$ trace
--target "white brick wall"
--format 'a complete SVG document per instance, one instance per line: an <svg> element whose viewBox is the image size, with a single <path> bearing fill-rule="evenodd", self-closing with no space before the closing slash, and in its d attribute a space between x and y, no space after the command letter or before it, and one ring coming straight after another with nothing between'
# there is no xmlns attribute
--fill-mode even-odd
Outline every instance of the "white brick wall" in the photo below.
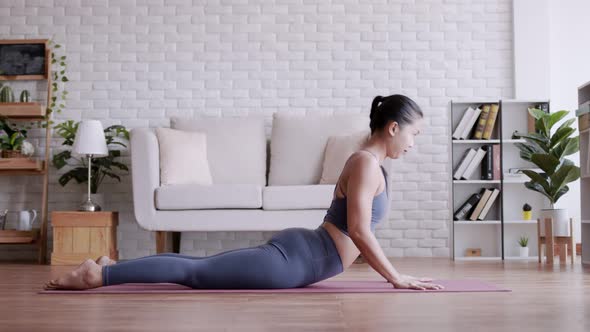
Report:
<svg viewBox="0 0 590 332"><path fill-rule="evenodd" d="M368 112L373 96L400 93L413 97L425 110L428 126L419 138L416 151L401 160L395 160L391 183L394 191L390 220L378 226L376 234L387 256L448 256L447 200L449 171L447 153L447 102L455 97L513 97L511 4L509 0L438 1L284 0L267 1L239 0L176 1L166 0L87 1L75 0L3 0L0 4L0 39L53 38L62 45L69 59L69 108L55 119L99 118L104 125L123 124L129 128L167 126L171 115L205 114L226 116L260 114L268 116L277 111L300 112ZM154 235L139 229L133 218L129 176L124 176L122 183L106 182L100 190L109 193L105 207L120 211L121 217L118 238L121 258L126 259L155 253ZM184 233L181 248L182 253L203 256L235 248L258 245L270 238L272 232L236 232ZM14 210L40 206L40 180L33 178L0 178L0 206ZM51 169L49 210L75 209L85 187L72 183L63 188L57 183L58 173ZM34 256L27 246L2 246L1 259ZM35 84L18 82L14 90L44 88ZM42 130L31 134L38 139L42 137ZM55 138L53 146L62 144Z"/></svg>

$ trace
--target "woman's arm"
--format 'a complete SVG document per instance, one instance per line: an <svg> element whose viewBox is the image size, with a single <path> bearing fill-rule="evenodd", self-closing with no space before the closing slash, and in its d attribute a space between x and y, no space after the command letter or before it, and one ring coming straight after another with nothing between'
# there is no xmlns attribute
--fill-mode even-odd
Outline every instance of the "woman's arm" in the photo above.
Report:
<svg viewBox="0 0 590 332"><path fill-rule="evenodd" d="M441 285L430 283L431 278L417 278L398 273L385 255L382 249L370 228L372 205L373 199L379 186L381 176L381 172L372 159L362 158L357 158L353 163L350 177L349 178L346 192L347 200L347 220L348 232L352 240L363 255L371 267L384 277L384 278L396 288L409 288L421 290L432 289L444 289Z"/></svg>
<svg viewBox="0 0 590 332"><path fill-rule="evenodd" d="M346 192L347 202L347 224L348 232L352 240L360 251L371 267L384 277L389 283L399 279L400 275L395 269L387 258L370 228L372 205L374 197L379 187L381 176L381 171L373 159L368 156L364 158L360 156L351 161L351 172L347 184Z"/></svg>

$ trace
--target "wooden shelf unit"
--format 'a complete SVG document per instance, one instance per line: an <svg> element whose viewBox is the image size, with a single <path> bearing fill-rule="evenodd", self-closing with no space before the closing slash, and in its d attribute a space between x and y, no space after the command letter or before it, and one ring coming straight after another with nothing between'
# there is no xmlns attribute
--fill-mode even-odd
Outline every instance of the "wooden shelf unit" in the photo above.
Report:
<svg viewBox="0 0 590 332"><path fill-rule="evenodd" d="M44 158L35 159L31 161L19 160L6 160L0 157L0 176L16 176L39 175L43 176L41 207L41 224L39 228L34 228L30 231L20 231L8 229L0 230L0 244L34 244L38 250L37 260L39 264L46 264L47 246L48 192L48 175L47 168L50 160L49 151L51 136L51 129L48 125L45 129L45 151ZM45 44L45 55L46 61L43 75L0 75L0 81L14 81L47 80L47 93L45 103L0 103L0 116L17 121L21 120L34 121L50 121L50 116L46 118L46 110L52 98L51 51L48 46L48 39L24 39L20 40L0 40L0 44Z"/></svg>
<svg viewBox="0 0 590 332"><path fill-rule="evenodd" d="M536 167L535 165L520 158L519 151L515 143L523 143L525 139L511 139L514 129L522 133L528 132L528 107L540 104L549 104L549 100L525 100L480 99L476 100L452 100L449 104L450 111L449 122L450 133L452 133L460 121L464 111L470 106L476 108L483 104L499 104L499 109L495 125L490 139L486 140L469 139L463 140L456 140L449 135L451 173L449 182L450 192L450 245L452 260L476 261L495 260L533 260L538 254L536 250L536 219L540 210L545 207L545 200L541 195L526 188L524 184L525 180L505 176L509 169L515 167ZM454 171L465 150L469 148L476 149L485 144L500 144L500 162L501 176L500 180L481 180L480 165L469 180L457 180L453 178ZM453 214L473 193L478 192L482 187L501 189L485 220L466 220L454 221ZM525 258L518 257L517 242L520 235L526 235L529 239L530 256ZM522 220L522 205L526 202L533 206L533 215L531 220ZM482 248L481 256L469 257L465 256L465 248Z"/></svg>

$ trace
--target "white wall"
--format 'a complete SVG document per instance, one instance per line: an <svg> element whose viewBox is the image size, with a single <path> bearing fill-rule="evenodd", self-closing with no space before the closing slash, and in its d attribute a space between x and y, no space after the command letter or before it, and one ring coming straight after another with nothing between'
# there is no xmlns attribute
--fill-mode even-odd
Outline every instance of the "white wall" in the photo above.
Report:
<svg viewBox="0 0 590 332"><path fill-rule="evenodd" d="M577 88L584 83L590 81L590 68L587 54L590 54L587 33L590 29L590 23L585 16L590 12L590 2L582 0L559 1L555 0L514 0L515 42L520 41L515 48L515 97L524 99L531 98L551 99L551 112L562 110L570 110L570 115L562 121L575 117L575 111L578 107ZM557 202L556 207L567 208L570 216L575 218L574 235L576 242L580 242L580 190L578 181L568 184L570 191ZM579 166L579 153L567 157ZM573 124L577 129L577 121Z"/></svg>
<svg viewBox="0 0 590 332"><path fill-rule="evenodd" d="M368 112L373 96L400 93L413 97L425 109L428 126L420 137L416 151L401 160L395 160L391 179L394 190L390 222L379 225L376 234L387 256L448 256L448 189L447 103L452 98L478 97L513 98L512 1L406 1L363 1L355 0L313 1L296 0L282 1L133 1L0 1L0 38L53 38L63 45L69 58L70 98L67 111L59 119L99 118L105 125L122 124L128 127L167 126L169 116L176 114L187 116L204 113L222 116L260 114L270 117L273 112L293 111L324 112ZM154 235L139 229L133 219L129 177L122 182L104 185L102 190L108 192L106 208L120 210L118 242L122 259L155 253ZM232 248L256 245L270 237L271 233L249 232L183 233L182 252L195 255L209 255ZM1 178L0 206L15 209L32 206L39 198L40 184L31 179L19 180ZM69 185L63 189L56 183L58 175L52 168L49 210L75 209L84 191L84 186ZM22 247L10 254L1 253L0 257L16 257L25 254Z"/></svg>
<svg viewBox="0 0 590 332"><path fill-rule="evenodd" d="M590 46L588 42L588 31L590 31L590 22L586 16L590 11L590 2L582 0L569 0L565 2L554 0L549 0L550 14L550 44L551 64L550 68L551 78L551 106L553 110L560 110L564 109L570 111L569 118L575 117L575 111L578 107L577 88L584 83L590 81L590 63L588 55L590 51ZM567 199L559 202L561 207L567 208L571 211L570 215L576 217L577 223L574 231L576 242L580 242L580 190L579 180L569 185L570 191ZM579 166L579 152L569 157ZM578 123L574 121L576 128Z"/></svg>

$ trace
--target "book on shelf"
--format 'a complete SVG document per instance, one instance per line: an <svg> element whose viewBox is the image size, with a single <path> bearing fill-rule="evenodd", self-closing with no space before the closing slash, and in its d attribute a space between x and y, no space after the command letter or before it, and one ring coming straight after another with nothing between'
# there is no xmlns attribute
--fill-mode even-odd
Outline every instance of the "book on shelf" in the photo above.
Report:
<svg viewBox="0 0 590 332"><path fill-rule="evenodd" d="M490 113L490 106L486 104L482 106L482 110L477 121L477 125L473 136L473 139L482 139L484 130L486 126L486 122Z"/></svg>
<svg viewBox="0 0 590 332"><path fill-rule="evenodd" d="M466 216L472 212L475 207L475 206L480 199L482 194L483 194L483 190L479 192L481 193L475 193L470 196L454 213L453 217L455 221L462 220L464 220Z"/></svg>
<svg viewBox="0 0 590 332"><path fill-rule="evenodd" d="M497 104L491 104L489 113L482 136L483 139L487 140L491 138L492 134L496 121L499 109L499 105Z"/></svg>
<svg viewBox="0 0 590 332"><path fill-rule="evenodd" d="M475 170L480 164L482 160L486 153L486 151L481 147L479 147L475 155L465 170L461 177L463 179L468 180L471 176Z"/></svg>
<svg viewBox="0 0 590 332"><path fill-rule="evenodd" d="M461 136L464 130L467 125L467 122L471 119L472 115L475 111L472 107L468 107L464 112L460 121L453 133L452 136L453 139L461 139Z"/></svg>
<svg viewBox="0 0 590 332"><path fill-rule="evenodd" d="M493 180L501 180L501 148L500 144L494 144L492 149L493 159Z"/></svg>
<svg viewBox="0 0 590 332"><path fill-rule="evenodd" d="M472 131L475 124L478 119L480 114L481 114L482 110L481 108L478 108L474 110L475 111L471 114L471 118L468 120L466 125L462 133L460 138L463 139L467 139Z"/></svg>
<svg viewBox="0 0 590 332"><path fill-rule="evenodd" d="M501 191L497 188L493 188L490 196L487 200L481 212L477 218L477 220L484 220L488 213L491 207Z"/></svg>
<svg viewBox="0 0 590 332"><path fill-rule="evenodd" d="M481 197L472 212L469 218L471 221L475 221L478 217L483 209L486 203L492 192L492 189L482 188L483 192L481 195Z"/></svg>
<svg viewBox="0 0 590 332"><path fill-rule="evenodd" d="M500 144L487 144L481 147L486 151L486 153L482 161L481 172L481 180L500 180Z"/></svg>
<svg viewBox="0 0 590 332"><path fill-rule="evenodd" d="M483 148L486 152L486 153L482 161L481 168L481 179L484 180L492 180L493 178L493 155L492 146L491 144L487 144L482 146L482 150Z"/></svg>
<svg viewBox="0 0 590 332"><path fill-rule="evenodd" d="M473 148L469 148L469 149L465 151L461 159L456 168L454 173L453 178L457 180L460 180L462 175L469 164L473 158L475 156L476 152Z"/></svg>

